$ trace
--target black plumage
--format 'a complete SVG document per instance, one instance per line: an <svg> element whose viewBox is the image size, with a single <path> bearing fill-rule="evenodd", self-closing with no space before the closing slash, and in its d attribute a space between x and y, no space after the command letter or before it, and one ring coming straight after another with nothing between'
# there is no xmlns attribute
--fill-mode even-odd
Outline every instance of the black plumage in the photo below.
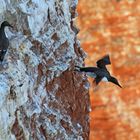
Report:
<svg viewBox="0 0 140 140"><path fill-rule="evenodd" d="M5 22L2 22L0 29L0 58L1 64L7 51L9 45L9 41L5 34L5 31L4 30L6 26L12 27L14 26L10 25L7 21L3 21Z"/></svg>
<svg viewBox="0 0 140 140"><path fill-rule="evenodd" d="M107 55L97 61L96 64L97 62L97 67L81 67L77 66L76 65L75 70L80 72L84 72L89 76L93 78L95 78L95 80L94 80L97 86L99 83L99 82L103 80L104 81L112 82L113 83L119 86L120 88L121 86L116 78L110 75L109 71L107 70L106 65L112 64L111 63L109 56L110 55Z"/></svg>
<svg viewBox="0 0 140 140"><path fill-rule="evenodd" d="M97 67L102 68L106 68L105 65L107 65L111 64L111 62L109 56L110 55L107 55L105 56L97 61L97 63L96 61Z"/></svg>

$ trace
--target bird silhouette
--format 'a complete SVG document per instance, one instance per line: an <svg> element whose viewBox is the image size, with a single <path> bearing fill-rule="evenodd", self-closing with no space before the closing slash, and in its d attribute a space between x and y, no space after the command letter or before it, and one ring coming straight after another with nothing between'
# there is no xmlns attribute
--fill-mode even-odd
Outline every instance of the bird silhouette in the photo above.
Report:
<svg viewBox="0 0 140 140"><path fill-rule="evenodd" d="M5 34L5 31L4 30L6 26L13 28L12 24L11 26L7 21L3 21L5 22L2 22L0 29L0 61L2 64L5 55L7 51L9 45L9 41Z"/></svg>
<svg viewBox="0 0 140 140"><path fill-rule="evenodd" d="M110 75L109 71L107 70L106 65L110 65L111 63L109 55L105 55L104 57L100 59L96 62L97 66L98 67L83 67L75 66L75 71L84 72L89 76L96 79L94 81L96 84L97 85L101 82L99 81L104 81L111 82L122 88L122 86L121 86L116 78Z"/></svg>

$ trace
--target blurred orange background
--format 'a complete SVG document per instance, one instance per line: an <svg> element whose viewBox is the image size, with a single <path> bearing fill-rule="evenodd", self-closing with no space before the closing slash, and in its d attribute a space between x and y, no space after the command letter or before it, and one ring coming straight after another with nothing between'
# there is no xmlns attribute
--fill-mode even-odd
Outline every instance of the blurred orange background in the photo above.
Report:
<svg viewBox="0 0 140 140"><path fill-rule="evenodd" d="M119 81L123 87L122 89L111 83L101 82L96 88L93 84L91 78L91 87L90 92L91 106L92 110L90 114L90 140L140 140L140 71L140 7L140 0L79 0L78 9L78 21L77 25L80 29L78 36L81 42L81 45L87 53L87 58L85 62L87 66L95 66L97 60L106 54L110 55L112 64L108 68L112 75L116 77Z"/></svg>

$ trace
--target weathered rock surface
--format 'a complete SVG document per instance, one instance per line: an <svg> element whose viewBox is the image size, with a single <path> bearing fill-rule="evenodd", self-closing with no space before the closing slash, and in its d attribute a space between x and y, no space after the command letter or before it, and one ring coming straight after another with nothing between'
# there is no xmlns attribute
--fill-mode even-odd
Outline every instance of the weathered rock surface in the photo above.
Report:
<svg viewBox="0 0 140 140"><path fill-rule="evenodd" d="M88 115L89 111L89 106L88 83L85 76L74 72L73 68L75 64L83 63L85 55L83 51L80 47L79 42L76 37L78 31L73 23L73 19L76 15L76 11L77 0L46 0L26 0L22 1L10 0L12 1L2 0L0 6L0 21L7 20L10 24L14 25L14 30L6 29L7 36L10 40L10 45L4 60L4 66L0 68L0 140L67 140L82 139L87 140L89 133L89 119Z"/></svg>
<svg viewBox="0 0 140 140"><path fill-rule="evenodd" d="M90 115L91 119L90 124L91 124L90 137L91 140L140 140L140 1L136 0L89 0L88 2L85 0L80 0L78 9L79 17L79 25L81 30L80 32L80 36L84 50L89 54L87 61L86 60L87 65L91 65L95 64L96 60L106 54L110 53L112 65L108 67L112 73L114 75L118 78L123 87L122 89L121 89L110 83L100 83L98 87L91 89L91 105L92 110Z"/></svg>

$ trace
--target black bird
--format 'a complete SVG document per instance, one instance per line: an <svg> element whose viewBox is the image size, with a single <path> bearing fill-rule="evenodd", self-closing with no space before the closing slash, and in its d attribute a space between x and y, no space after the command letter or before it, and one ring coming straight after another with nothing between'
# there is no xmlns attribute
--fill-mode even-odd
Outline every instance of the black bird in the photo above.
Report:
<svg viewBox="0 0 140 140"><path fill-rule="evenodd" d="M14 27L11 25L6 21L5 21L3 22L2 23L0 29L0 60L1 64L7 51L9 45L9 41L5 34L5 31L4 30L6 26L8 26L12 28Z"/></svg>
<svg viewBox="0 0 140 140"><path fill-rule="evenodd" d="M109 72L106 67L106 65L107 65L111 64L110 60L109 55L107 55L105 56L96 62L97 63L97 67L83 67L75 66L75 71L84 72L89 76L93 78L95 78L95 80L94 80L96 84L97 85L98 85L100 81L106 81L111 82L117 85L122 88L118 81L115 77L111 76Z"/></svg>

